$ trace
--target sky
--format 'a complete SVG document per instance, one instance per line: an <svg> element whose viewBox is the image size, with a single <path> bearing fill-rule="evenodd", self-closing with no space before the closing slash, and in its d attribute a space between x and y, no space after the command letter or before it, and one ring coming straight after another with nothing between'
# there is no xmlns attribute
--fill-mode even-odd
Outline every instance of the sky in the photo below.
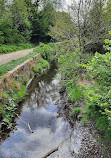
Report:
<svg viewBox="0 0 111 158"><path fill-rule="evenodd" d="M63 0L63 2L66 9L68 5L71 5L71 1L73 0ZM78 0L76 0L74 1L78 2Z"/></svg>
<svg viewBox="0 0 111 158"><path fill-rule="evenodd" d="M63 4L65 9L67 9L67 6L71 4L71 0L63 0Z"/></svg>

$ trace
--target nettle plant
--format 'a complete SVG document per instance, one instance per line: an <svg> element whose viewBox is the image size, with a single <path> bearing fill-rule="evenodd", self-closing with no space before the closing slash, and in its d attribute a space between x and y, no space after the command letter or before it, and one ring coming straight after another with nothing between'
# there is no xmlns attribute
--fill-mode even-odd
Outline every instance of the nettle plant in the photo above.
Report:
<svg viewBox="0 0 111 158"><path fill-rule="evenodd" d="M108 127L111 131L111 41L110 39L106 39L105 41L106 45L104 47L108 52L104 54L100 54L96 52L95 55L92 60L87 66L87 68L92 78L95 79L95 84L92 85L92 87L88 88L87 93L88 106L89 110L90 108L94 110L95 111L99 111L97 112L101 114L99 115L106 117L109 123L109 127ZM111 31L108 33L111 34Z"/></svg>

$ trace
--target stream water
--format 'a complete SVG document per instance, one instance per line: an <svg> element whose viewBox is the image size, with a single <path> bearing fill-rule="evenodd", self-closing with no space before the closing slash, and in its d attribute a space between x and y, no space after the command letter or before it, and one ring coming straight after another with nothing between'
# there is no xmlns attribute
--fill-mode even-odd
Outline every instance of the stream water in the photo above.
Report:
<svg viewBox="0 0 111 158"><path fill-rule="evenodd" d="M21 118L26 122L29 122L30 126L33 131L33 133L31 133L26 125L18 118L15 119L16 124L15 129L11 132L10 132L8 137L4 139L4 138L1 140L0 145L0 158L40 158L46 154L48 152L58 146L59 150L49 156L49 158L75 158L79 153L80 147L81 149L82 134L80 130L79 129L79 123L77 122L74 127L75 128L71 128L69 123L65 117L60 116L60 111L63 112L62 108L61 107L65 105L63 105L59 91L60 83L60 75L57 71L55 67L53 66L51 70L46 74L45 74L38 78L38 77L34 80L30 89L29 94L24 101L20 104L20 108L18 109L18 113Z"/></svg>

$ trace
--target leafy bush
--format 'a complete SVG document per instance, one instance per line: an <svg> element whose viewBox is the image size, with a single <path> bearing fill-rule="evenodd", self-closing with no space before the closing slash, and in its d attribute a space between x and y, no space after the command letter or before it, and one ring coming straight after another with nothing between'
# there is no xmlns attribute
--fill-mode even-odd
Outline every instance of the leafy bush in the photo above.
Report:
<svg viewBox="0 0 111 158"><path fill-rule="evenodd" d="M108 52L102 55L96 52L95 56L94 57L91 62L87 65L87 68L92 78L95 79L95 83L94 83L88 88L87 89L87 94L86 94L88 102L87 101L88 112L90 115L91 117L91 114L96 121L96 124L99 130L103 132L105 135L105 137L107 137L107 133L110 133L111 131L111 49L109 49L111 44L111 40L107 40L109 39L105 40L106 44L107 44L105 48L108 49ZM100 117L97 117L98 116ZM97 118L99 119L96 119ZM110 138L111 140L111 137Z"/></svg>
<svg viewBox="0 0 111 158"><path fill-rule="evenodd" d="M111 52L106 52L108 53L104 54L103 55L96 52L95 56L94 57L91 62L90 62L88 67L87 68L90 72L93 78L95 78L97 81L99 83L106 86L110 86L111 80Z"/></svg>
<svg viewBox="0 0 111 158"><path fill-rule="evenodd" d="M39 60L33 69L33 72L37 73L38 71L38 73L42 71L44 69L49 69L50 66L47 60L45 60L42 58L40 59Z"/></svg>
<svg viewBox="0 0 111 158"><path fill-rule="evenodd" d="M54 60L56 57L56 46L52 43L46 44L40 43L40 48L36 48L35 47L34 52L41 53L42 57L43 57L43 59L50 61Z"/></svg>
<svg viewBox="0 0 111 158"><path fill-rule="evenodd" d="M5 101L5 105L4 106L0 111L0 113L3 119L2 122L2 130L4 130L4 128L8 127L7 128L7 129L11 129L12 127L12 121L14 114L12 113L16 110L16 106L13 100L11 99L7 99L7 101Z"/></svg>

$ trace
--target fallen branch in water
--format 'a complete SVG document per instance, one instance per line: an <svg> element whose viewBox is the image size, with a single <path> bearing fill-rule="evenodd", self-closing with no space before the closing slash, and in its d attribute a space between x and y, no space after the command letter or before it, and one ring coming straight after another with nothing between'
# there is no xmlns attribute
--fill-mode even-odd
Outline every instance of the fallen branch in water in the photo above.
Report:
<svg viewBox="0 0 111 158"><path fill-rule="evenodd" d="M15 114L21 121L23 123L28 127L31 132L32 134L33 132L29 124L29 122L27 123L23 120L22 119L19 115L14 112Z"/></svg>
<svg viewBox="0 0 111 158"><path fill-rule="evenodd" d="M56 148L55 148L51 150L45 155L42 157L40 158L46 158L59 149L58 148L57 146Z"/></svg>
<svg viewBox="0 0 111 158"><path fill-rule="evenodd" d="M33 132L29 124L29 123L28 121L27 125L30 131L33 133Z"/></svg>

